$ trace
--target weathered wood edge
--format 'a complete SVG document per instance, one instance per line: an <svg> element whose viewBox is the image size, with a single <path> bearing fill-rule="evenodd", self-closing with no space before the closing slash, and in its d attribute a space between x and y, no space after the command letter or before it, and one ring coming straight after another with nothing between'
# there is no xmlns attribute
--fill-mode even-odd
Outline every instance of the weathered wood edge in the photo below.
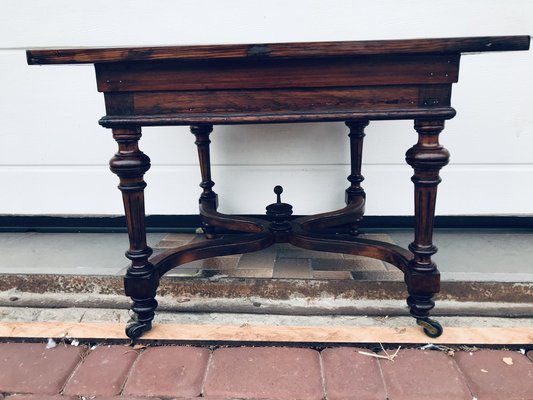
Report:
<svg viewBox="0 0 533 400"><path fill-rule="evenodd" d="M64 64L118 62L148 60L196 60L219 59L264 59L287 58L303 58L374 55L387 54L427 54L529 50L530 36L522 36L493 36L426 39L391 40L357 41L247 44L150 47L51 49L43 49L27 50L27 60L29 65L42 64Z"/></svg>
<svg viewBox="0 0 533 400"><path fill-rule="evenodd" d="M154 324L153 329L142 336L145 340L196 342L240 342L313 343L327 344L339 343L427 343L428 339L418 327L388 327L342 326L280 326L258 325L197 325L175 324ZM0 338L12 339L29 338L73 338L85 340L90 339L104 339L127 340L123 328L123 324L111 323L26 322L0 322ZM431 340L434 344L482 344L505 345L526 345L533 344L533 334L530 328L524 327L503 328L495 327L448 327L442 336Z"/></svg>

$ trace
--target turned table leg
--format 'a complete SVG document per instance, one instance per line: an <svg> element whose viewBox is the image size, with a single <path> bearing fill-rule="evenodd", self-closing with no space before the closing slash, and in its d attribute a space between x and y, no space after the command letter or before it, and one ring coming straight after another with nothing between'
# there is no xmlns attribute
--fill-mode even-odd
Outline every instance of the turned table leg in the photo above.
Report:
<svg viewBox="0 0 533 400"><path fill-rule="evenodd" d="M439 323L428 318L429 312L434 306L433 295L440 290L440 274L435 264L430 257L438 251L432 242L437 187L441 180L439 176L439 170L449 162L449 152L439 144L439 135L444 127L444 120L415 120L415 128L419 136L417 144L406 152L406 162L413 167L414 173L412 180L415 186L415 239L408 247L414 256L405 275L409 293L408 302L411 314L424 329L429 336L436 337L442 333L442 328Z"/></svg>
<svg viewBox="0 0 533 400"><path fill-rule="evenodd" d="M210 151L209 146L211 142L209 136L213 129L213 125L193 125L189 128L196 138L195 144L197 145L202 181L199 185L203 190L199 200L200 204L207 205L208 208L216 211L218 204L218 196L212 189L215 184L211 178L211 172ZM209 239L215 238L215 233L214 228L205 222L203 222L203 227L205 235Z"/></svg>
<svg viewBox="0 0 533 400"><path fill-rule="evenodd" d="M126 253L126 257L132 261L127 271L124 281L126 295L131 297L133 302L131 309L134 314L126 327L126 334L133 339L138 337L150 329L157 305L155 297L159 279L154 267L148 260L152 253L152 249L147 246L145 224L144 189L146 185L143 179L143 175L150 167L150 158L138 149L138 142L141 136L141 128L125 128L121 129L113 129L113 136L119 147L118 151L110 161L110 170L120 178L120 183L118 187L122 192L130 246Z"/></svg>
<svg viewBox="0 0 533 400"><path fill-rule="evenodd" d="M349 188L345 190L345 201L347 205L362 200L364 203L366 195L363 188L361 187L361 183L364 179L361 173L361 169L363 148L363 141L365 136L364 129L370 122L366 120L362 120L360 121L347 121L346 124L350 129L349 137L350 139L350 148L351 172L347 179L351 184ZM362 219L362 214L350 227L350 234L355 236L359 234L359 225Z"/></svg>

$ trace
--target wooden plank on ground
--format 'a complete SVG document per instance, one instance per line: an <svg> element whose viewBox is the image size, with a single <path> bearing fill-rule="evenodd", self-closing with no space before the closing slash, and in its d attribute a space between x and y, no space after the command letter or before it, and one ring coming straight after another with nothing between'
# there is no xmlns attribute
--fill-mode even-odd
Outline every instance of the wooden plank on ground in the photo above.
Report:
<svg viewBox="0 0 533 400"><path fill-rule="evenodd" d="M151 331L143 335L142 339L148 340L198 342L270 342L303 343L424 343L447 344L483 344L512 345L533 344L533 327L513 327L509 328L493 327L447 327L441 337L433 339L428 337L417 327L388 327L306 326L234 325L202 325L156 324ZM95 323L0 322L0 338L10 339L31 338L60 338L65 337L83 339L118 339L127 340L123 324Z"/></svg>

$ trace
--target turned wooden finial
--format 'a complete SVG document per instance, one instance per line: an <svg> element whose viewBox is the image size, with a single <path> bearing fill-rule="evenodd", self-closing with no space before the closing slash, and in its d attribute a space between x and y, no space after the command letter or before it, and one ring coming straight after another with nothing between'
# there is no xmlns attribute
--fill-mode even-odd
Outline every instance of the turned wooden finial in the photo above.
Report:
<svg viewBox="0 0 533 400"><path fill-rule="evenodd" d="M291 204L281 202L281 195L283 192L283 187L278 185L274 187L274 192L277 196L276 203L269 204L266 208L266 213L272 220L270 227L271 231L276 232L276 236L275 240L278 242L287 242L286 234L291 230L291 225L288 221L293 212L293 208Z"/></svg>
<svg viewBox="0 0 533 400"><path fill-rule="evenodd" d="M278 185L274 187L274 192L277 196L277 203L280 204L281 202L281 195L283 192L283 187Z"/></svg>

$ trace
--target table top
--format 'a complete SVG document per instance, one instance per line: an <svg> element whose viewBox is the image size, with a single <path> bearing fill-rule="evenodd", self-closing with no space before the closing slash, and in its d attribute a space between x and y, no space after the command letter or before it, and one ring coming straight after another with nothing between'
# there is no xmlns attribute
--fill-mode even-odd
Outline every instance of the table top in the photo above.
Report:
<svg viewBox="0 0 533 400"><path fill-rule="evenodd" d="M529 50L530 36L499 36L462 38L266 44L156 47L59 49L28 50L27 55L29 64L95 64L98 91L105 94L106 114L99 122L106 127L213 124L268 123L394 119L438 118L447 120L456 114L451 105L451 86L458 81L460 55L466 52Z"/></svg>
<svg viewBox="0 0 533 400"><path fill-rule="evenodd" d="M164 60L193 60L226 59L238 60L263 58L269 59L312 58L342 57L353 56L419 54L452 54L476 52L529 50L530 36L487 36L483 37L393 40L356 41L249 44L148 47L39 49L27 51L27 59L29 64L66 64L89 63L107 63L131 61Z"/></svg>

